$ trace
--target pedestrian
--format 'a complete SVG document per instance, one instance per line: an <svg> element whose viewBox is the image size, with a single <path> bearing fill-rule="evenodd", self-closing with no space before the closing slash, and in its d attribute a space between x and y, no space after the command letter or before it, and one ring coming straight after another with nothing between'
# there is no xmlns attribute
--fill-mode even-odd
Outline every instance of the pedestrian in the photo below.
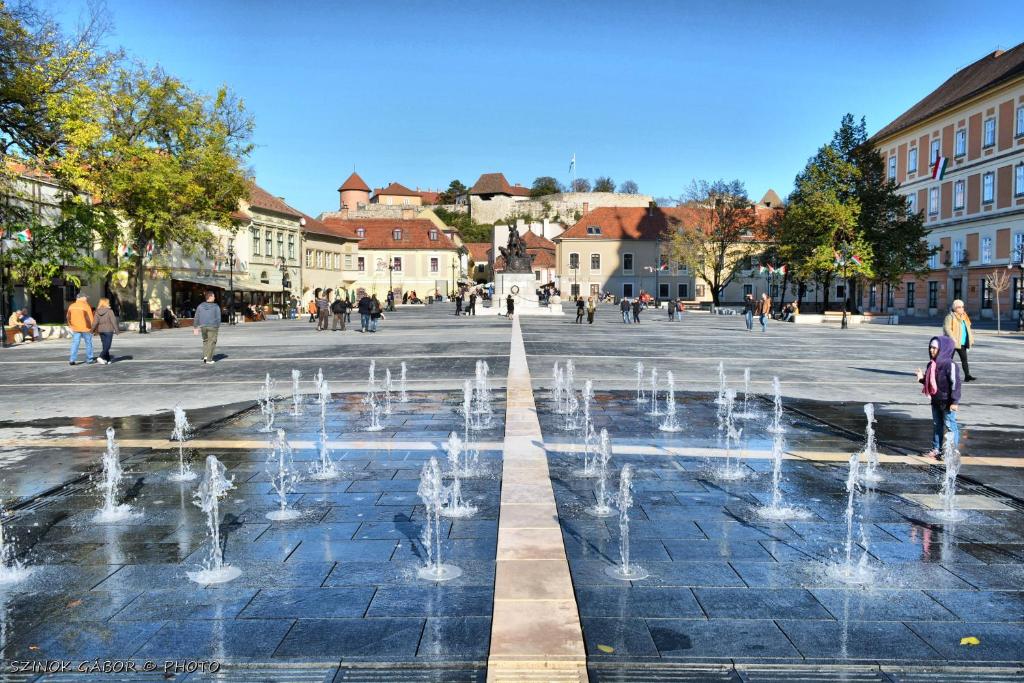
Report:
<svg viewBox="0 0 1024 683"><path fill-rule="evenodd" d="M684 303L682 299L678 299L676 305L676 317L677 321L682 322L685 311L685 307Z"/></svg>
<svg viewBox="0 0 1024 683"><path fill-rule="evenodd" d="M669 321L675 320L676 316L676 299L671 299L667 304L667 312Z"/></svg>
<svg viewBox="0 0 1024 683"><path fill-rule="evenodd" d="M467 311L467 315L475 316L475 311L477 298L477 294L474 289L469 296L469 306Z"/></svg>
<svg viewBox="0 0 1024 683"><path fill-rule="evenodd" d="M345 323L351 323L351 312L354 307L353 301L349 297L347 290L344 297L343 296L345 306L344 311L345 319Z"/></svg>
<svg viewBox="0 0 1024 683"><path fill-rule="evenodd" d="M197 307L193 322L193 334L202 336L203 350L203 364L209 364L217 363L214 356L221 320L221 309L215 302L215 293L207 290L204 302Z"/></svg>
<svg viewBox="0 0 1024 683"><path fill-rule="evenodd" d="M395 312L395 296L393 290L389 290L386 296L387 312Z"/></svg>
<svg viewBox="0 0 1024 683"><path fill-rule="evenodd" d="M794 300L787 308L783 320L785 322L796 322L796 317L799 313L799 306L798 301Z"/></svg>
<svg viewBox="0 0 1024 683"><path fill-rule="evenodd" d="M620 310L624 324L628 324L631 322L630 317L631 310L631 306L629 298L623 297L620 303Z"/></svg>
<svg viewBox="0 0 1024 683"><path fill-rule="evenodd" d="M952 302L951 309L944 321L943 327L945 336L952 339L956 352L959 356L963 369L965 382L970 382L976 379L970 372L968 361L968 349L974 346L974 341L971 321L964 308L964 301L957 299Z"/></svg>
<svg viewBox="0 0 1024 683"><path fill-rule="evenodd" d="M593 324L596 310L596 306L595 301L593 296L588 298L587 307L587 316L588 324Z"/></svg>
<svg viewBox="0 0 1024 683"><path fill-rule="evenodd" d="M506 316L508 319L512 319L514 315L514 298L510 293L506 298Z"/></svg>
<svg viewBox="0 0 1024 683"><path fill-rule="evenodd" d="M771 314L772 306L772 302L767 293L762 293L761 300L757 303L756 312L759 317L759 322L763 333L766 332L768 318Z"/></svg>
<svg viewBox="0 0 1024 683"><path fill-rule="evenodd" d="M341 297L336 297L332 303L330 308L333 320L332 325L332 331L345 331L345 307L346 301Z"/></svg>
<svg viewBox="0 0 1024 683"><path fill-rule="evenodd" d="M383 317L381 304L375 292L372 296L370 306L370 331L374 333L377 331L379 320Z"/></svg>
<svg viewBox="0 0 1024 683"><path fill-rule="evenodd" d="M330 312L330 304L329 299L331 290L326 288L316 300L317 316L317 331L324 331L328 329L328 323Z"/></svg>
<svg viewBox="0 0 1024 683"><path fill-rule="evenodd" d="M307 309L310 315L308 322L312 323L317 320L318 313L316 300L320 298L321 288L316 288Z"/></svg>
<svg viewBox="0 0 1024 683"><path fill-rule="evenodd" d="M747 331L752 333L753 317L755 306L752 294L745 294L743 313Z"/></svg>
<svg viewBox="0 0 1024 683"><path fill-rule="evenodd" d="M922 393L930 397L931 403L933 431L932 442L932 449L923 455L930 458L942 460L943 438L946 433L951 441L950 445L954 450L958 448L959 440L959 431L957 416L961 395L961 387L959 370L953 360L955 349L953 340L947 336L937 337L931 337L929 344L929 363L923 372L919 367L916 371L917 380L923 385Z"/></svg>
<svg viewBox="0 0 1024 683"><path fill-rule="evenodd" d="M585 307L585 303L582 297L578 297L576 303L576 315L575 324L582 324L582 320L584 315Z"/></svg>
<svg viewBox="0 0 1024 683"><path fill-rule="evenodd" d="M70 305L66 313L66 322L72 333L69 363L72 366L76 365L79 347L84 339L86 350L86 364L95 364L92 334L94 315L92 308L89 304L87 295L80 293L77 297L75 302Z"/></svg>
<svg viewBox="0 0 1024 683"><path fill-rule="evenodd" d="M358 303L357 309L360 316L360 332L364 333L370 331L370 326L371 300L364 292Z"/></svg>
<svg viewBox="0 0 1024 683"><path fill-rule="evenodd" d="M463 299L461 293L456 293L454 296L456 305L455 312L456 317L462 314L463 303Z"/></svg>
<svg viewBox="0 0 1024 683"><path fill-rule="evenodd" d="M105 366L111 362L110 350L113 336L118 333L118 319L110 307L109 298L99 298L92 327L92 331L100 336L102 350L97 362Z"/></svg>
<svg viewBox="0 0 1024 683"><path fill-rule="evenodd" d="M639 316L642 309L642 304L640 298L637 298L633 300L631 308L633 323L639 324L640 320Z"/></svg>

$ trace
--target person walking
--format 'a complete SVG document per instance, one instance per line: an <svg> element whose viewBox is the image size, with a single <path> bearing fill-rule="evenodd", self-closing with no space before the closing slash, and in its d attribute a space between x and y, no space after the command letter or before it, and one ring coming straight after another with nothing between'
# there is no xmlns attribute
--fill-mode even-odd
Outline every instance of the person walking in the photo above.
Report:
<svg viewBox="0 0 1024 683"><path fill-rule="evenodd" d="M767 293L762 293L761 299L758 303L756 311L759 317L759 323L762 329L762 333L766 333L767 321L771 314L772 308L772 301Z"/></svg>
<svg viewBox="0 0 1024 683"><path fill-rule="evenodd" d="M69 365L74 366L77 362L78 351L81 343L84 339L86 351L86 364L95 364L92 333L94 318L94 313L88 302L88 296L80 292L75 302L70 305L66 313L66 322L72 333L70 352Z"/></svg>
<svg viewBox="0 0 1024 683"><path fill-rule="evenodd" d="M193 323L193 335L202 335L203 351L203 364L217 363L214 357L221 321L221 307L215 303L215 293L207 290L204 302L199 305L196 310Z"/></svg>
<svg viewBox="0 0 1024 683"><path fill-rule="evenodd" d="M950 338L953 342L955 350L959 356L963 370L965 383L977 379L970 373L968 361L968 349L974 346L974 341L971 321L964 308L964 301L957 299L952 302L951 309L944 321L943 328L945 336Z"/></svg>
<svg viewBox="0 0 1024 683"><path fill-rule="evenodd" d="M631 306L629 298L623 297L620 303L620 310L624 324L628 324L631 322L630 317L631 310Z"/></svg>
<svg viewBox="0 0 1024 683"><path fill-rule="evenodd" d="M672 299L667 302L667 313L669 321L674 321L676 317L676 299Z"/></svg>
<svg viewBox="0 0 1024 683"><path fill-rule="evenodd" d="M332 303L330 308L333 320L332 325L332 331L345 331L345 317L346 301L340 297L336 297Z"/></svg>
<svg viewBox="0 0 1024 683"><path fill-rule="evenodd" d="M331 290L329 289L323 291L316 301L317 315L317 331L327 331L330 312L330 304L329 299Z"/></svg>
<svg viewBox="0 0 1024 683"><path fill-rule="evenodd" d="M593 296L588 298L587 307L587 318L588 324L593 324L596 310L596 306L595 301Z"/></svg>
<svg viewBox="0 0 1024 683"><path fill-rule="evenodd" d="M506 298L506 316L508 319L512 319L514 315L514 297L510 293Z"/></svg>
<svg viewBox="0 0 1024 683"><path fill-rule="evenodd" d="M475 316L475 313L477 297L476 291L475 290L470 293L469 298L469 304L467 312L467 315Z"/></svg>
<svg viewBox="0 0 1024 683"><path fill-rule="evenodd" d="M642 309L641 299L637 298L632 301L631 307L633 323L639 324L640 320L640 313Z"/></svg>
<svg viewBox="0 0 1024 683"><path fill-rule="evenodd" d="M386 296L386 302L387 308L385 309L389 312L395 312L395 296L393 290L389 290Z"/></svg>
<svg viewBox="0 0 1024 683"><path fill-rule="evenodd" d="M456 306L455 311L455 315L459 317L462 313L463 305L463 299L462 294L457 292L454 296Z"/></svg>
<svg viewBox="0 0 1024 683"><path fill-rule="evenodd" d="M958 448L959 440L959 429L957 417L961 396L961 386L959 370L953 360L955 349L953 340L947 336L937 337L931 337L929 344L929 362L925 370L916 369L917 380L923 385L922 393L930 397L931 403L933 432L932 439L932 449L923 456L941 460L943 451L943 437L951 439L950 445L954 450Z"/></svg>
<svg viewBox="0 0 1024 683"><path fill-rule="evenodd" d="M360 316L360 332L364 333L370 331L370 325L371 301L369 297L364 293L358 302L357 309Z"/></svg>
<svg viewBox="0 0 1024 683"><path fill-rule="evenodd" d="M582 324L582 320L584 315L585 305L586 305L582 297L578 297L576 303L576 315L575 324Z"/></svg>
<svg viewBox="0 0 1024 683"><path fill-rule="evenodd" d="M744 303L743 314L747 331L752 333L753 317L755 306L752 294L745 294Z"/></svg>
<svg viewBox="0 0 1024 683"><path fill-rule="evenodd" d="M102 348L98 361L101 365L108 365L111 361L110 350L114 334L118 334L118 319L110 307L109 298L99 298L92 327L92 331L100 336Z"/></svg>
<svg viewBox="0 0 1024 683"><path fill-rule="evenodd" d="M321 288L316 288L307 309L310 315L308 322L312 323L317 320L318 311L317 306L317 301L320 297L321 292Z"/></svg>
<svg viewBox="0 0 1024 683"><path fill-rule="evenodd" d="M370 304L370 331L374 333L377 331L379 320L383 317L381 304L375 292L372 296Z"/></svg>

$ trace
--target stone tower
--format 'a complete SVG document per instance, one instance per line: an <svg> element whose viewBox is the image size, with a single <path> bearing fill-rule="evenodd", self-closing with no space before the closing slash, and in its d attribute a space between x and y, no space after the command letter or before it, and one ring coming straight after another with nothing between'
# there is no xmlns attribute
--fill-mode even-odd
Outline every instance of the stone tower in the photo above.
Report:
<svg viewBox="0 0 1024 683"><path fill-rule="evenodd" d="M357 209L360 204L368 204L370 196L370 188L356 172L353 172L338 189L340 196L340 209Z"/></svg>

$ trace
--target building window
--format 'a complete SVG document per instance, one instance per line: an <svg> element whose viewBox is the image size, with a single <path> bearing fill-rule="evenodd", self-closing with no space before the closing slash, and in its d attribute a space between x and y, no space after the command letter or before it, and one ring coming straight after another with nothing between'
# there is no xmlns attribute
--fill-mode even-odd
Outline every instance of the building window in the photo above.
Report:
<svg viewBox="0 0 1024 683"><path fill-rule="evenodd" d="M316 265L318 269L324 269L324 253L318 250L316 253Z"/></svg>
<svg viewBox="0 0 1024 683"><path fill-rule="evenodd" d="M439 273L439 257L430 257L430 273ZM483 270L482 265L478 270Z"/></svg>
<svg viewBox="0 0 1024 683"><path fill-rule="evenodd" d="M392 267L393 271L397 272L401 272L403 264L402 263L402 257L394 256L392 262Z"/></svg>
<svg viewBox="0 0 1024 683"><path fill-rule="evenodd" d="M277 252L279 257L284 257L285 253L284 244L284 234L278 231L277 236Z"/></svg>
<svg viewBox="0 0 1024 683"><path fill-rule="evenodd" d="M908 213L913 214L917 213L916 204L916 193L912 193L914 194L907 195L907 201Z"/></svg>
<svg viewBox="0 0 1024 683"><path fill-rule="evenodd" d="M1022 283L1021 278L1017 277L1014 277L1012 282L1011 295L1011 305L1013 310L1019 310L1024 302L1022 295Z"/></svg>
<svg viewBox="0 0 1024 683"><path fill-rule="evenodd" d="M438 232L436 229L433 229L429 230L428 235L430 241L438 241Z"/></svg>
<svg viewBox="0 0 1024 683"><path fill-rule="evenodd" d="M888 309L895 308L895 288L891 285L886 285L886 305Z"/></svg>
<svg viewBox="0 0 1024 683"><path fill-rule="evenodd" d="M956 210L962 210L965 205L965 184L964 180L959 180L954 183L954 195L953 208Z"/></svg>
<svg viewBox="0 0 1024 683"><path fill-rule="evenodd" d="M575 270L579 268L579 253L569 253L569 269Z"/></svg>
<svg viewBox="0 0 1024 683"><path fill-rule="evenodd" d="M265 250L266 248L265 256L269 257L273 257L273 240L271 231L267 230L265 233Z"/></svg>
<svg viewBox="0 0 1024 683"><path fill-rule="evenodd" d="M745 298L748 295L753 295L753 285L751 284L744 284L743 287L743 293Z"/></svg>
<svg viewBox="0 0 1024 683"><path fill-rule="evenodd" d="M1015 196L1024 196L1024 162L1015 166Z"/></svg>
<svg viewBox="0 0 1024 683"><path fill-rule="evenodd" d="M1013 248L1010 255L1010 259L1013 264L1021 263L1024 258L1024 233L1014 233Z"/></svg>
<svg viewBox="0 0 1024 683"><path fill-rule="evenodd" d="M1015 136L1020 137L1024 136L1024 105L1017 108L1016 113Z"/></svg>
<svg viewBox="0 0 1024 683"><path fill-rule="evenodd" d="M937 300L938 294L938 281L929 281L928 286L928 307L935 310L938 306Z"/></svg>
<svg viewBox="0 0 1024 683"><path fill-rule="evenodd" d="M264 284L269 284L269 276L267 271L262 271L260 277L260 282Z"/></svg>
<svg viewBox="0 0 1024 683"><path fill-rule="evenodd" d="M908 173L915 173L917 169L918 157L918 151L916 147L911 147L908 151Z"/></svg>
<svg viewBox="0 0 1024 683"><path fill-rule="evenodd" d="M952 299L963 299L963 278L958 277L952 279L953 293Z"/></svg>
<svg viewBox="0 0 1024 683"><path fill-rule="evenodd" d="M933 187L929 189L928 200L928 211L929 215L936 215L939 211L939 187Z"/></svg>
<svg viewBox="0 0 1024 683"><path fill-rule="evenodd" d="M990 264L992 261L992 237L983 237L981 241L981 262L984 264Z"/></svg>
<svg viewBox="0 0 1024 683"><path fill-rule="evenodd" d="M705 297L705 285L701 284L697 284L695 287L696 298L701 298Z"/></svg>
<svg viewBox="0 0 1024 683"><path fill-rule="evenodd" d="M633 289L633 283L623 283L623 298L631 298L634 296Z"/></svg>
<svg viewBox="0 0 1024 683"><path fill-rule="evenodd" d="M580 286L577 282L571 285L571 296L578 299L580 292Z"/></svg>
<svg viewBox="0 0 1024 683"><path fill-rule="evenodd" d="M988 284L987 278L983 278L980 280L981 304L982 309L990 309L993 307L992 296L992 291Z"/></svg>
<svg viewBox="0 0 1024 683"><path fill-rule="evenodd" d="M955 240L953 243L951 258L953 267L959 266L961 264L963 257L963 240Z"/></svg>
<svg viewBox="0 0 1024 683"><path fill-rule="evenodd" d="M623 271L628 272L632 272L634 268L633 261L633 253L624 253L623 256Z"/></svg>
<svg viewBox="0 0 1024 683"><path fill-rule="evenodd" d="M601 259L600 254L593 253L595 254L591 254L590 261L590 267L591 271L599 271L601 266Z"/></svg>
<svg viewBox="0 0 1024 683"><path fill-rule="evenodd" d="M365 272L366 270L365 257L359 256L357 259L357 272Z"/></svg>
<svg viewBox="0 0 1024 683"><path fill-rule="evenodd" d="M993 172L990 172L983 174L982 185L982 203L991 203L994 199L994 186L995 176Z"/></svg>
<svg viewBox="0 0 1024 683"><path fill-rule="evenodd" d="M836 300L843 300L846 296L846 285L836 285Z"/></svg>
<svg viewBox="0 0 1024 683"><path fill-rule="evenodd" d="M335 253L333 257L333 262L334 270L341 270L341 258L340 254Z"/></svg>
<svg viewBox="0 0 1024 683"><path fill-rule="evenodd" d="M600 226L591 225L587 227L587 235L596 236L601 236L601 230Z"/></svg>
<svg viewBox="0 0 1024 683"><path fill-rule="evenodd" d="M983 146L987 148L995 145L996 118L989 118L984 121L983 138Z"/></svg>
<svg viewBox="0 0 1024 683"><path fill-rule="evenodd" d="M891 155L888 160L888 176L889 180L895 180L897 172L897 159L895 155Z"/></svg>
<svg viewBox="0 0 1024 683"><path fill-rule="evenodd" d="M260 233L258 228L251 228L250 232L252 244L252 251L254 256L261 256L261 250Z"/></svg>
<svg viewBox="0 0 1024 683"><path fill-rule="evenodd" d="M313 252L310 248L305 251L305 268L312 268L313 262Z"/></svg>
<svg viewBox="0 0 1024 683"><path fill-rule="evenodd" d="M365 236L365 228L359 227L355 229L356 237L360 238L364 238Z"/></svg>
<svg viewBox="0 0 1024 683"><path fill-rule="evenodd" d="M658 294L659 298L664 299L668 299L669 297L670 286L669 283L659 283L659 290Z"/></svg>
<svg viewBox="0 0 1024 683"><path fill-rule="evenodd" d="M288 235L288 260L295 260L295 235Z"/></svg>
<svg viewBox="0 0 1024 683"><path fill-rule="evenodd" d="M956 131L955 138L955 156L959 157L966 154L966 136L967 132L965 128L961 128Z"/></svg>
<svg viewBox="0 0 1024 683"><path fill-rule="evenodd" d="M393 240L398 241L402 240L402 230L399 228L395 228L397 229L393 229L393 233L392 234Z"/></svg>
<svg viewBox="0 0 1024 683"><path fill-rule="evenodd" d="M873 310L876 306L877 294L877 284L870 284L868 290L868 308Z"/></svg>
<svg viewBox="0 0 1024 683"><path fill-rule="evenodd" d="M680 298L686 299L689 298L688 283L678 283L677 290L678 294L676 295Z"/></svg>
<svg viewBox="0 0 1024 683"><path fill-rule="evenodd" d="M352 270L352 258L353 258L351 254L344 254L344 266L345 270Z"/></svg>
<svg viewBox="0 0 1024 683"><path fill-rule="evenodd" d="M538 283L541 279L541 270L536 270L538 271L534 271L535 279Z"/></svg>
<svg viewBox="0 0 1024 683"><path fill-rule="evenodd" d="M908 282L906 285L906 308L911 309L915 308L915 282Z"/></svg>
<svg viewBox="0 0 1024 683"><path fill-rule="evenodd" d="M929 166L934 165L938 159L940 155L940 141L937 137L930 142Z"/></svg>
<svg viewBox="0 0 1024 683"><path fill-rule="evenodd" d="M929 255L928 260L928 267L933 270L937 270L939 267L939 255L937 252Z"/></svg>

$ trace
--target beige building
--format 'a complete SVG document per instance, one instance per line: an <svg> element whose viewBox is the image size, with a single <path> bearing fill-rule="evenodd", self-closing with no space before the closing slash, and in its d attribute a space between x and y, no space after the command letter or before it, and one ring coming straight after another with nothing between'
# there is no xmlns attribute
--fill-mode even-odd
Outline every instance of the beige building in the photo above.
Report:
<svg viewBox="0 0 1024 683"><path fill-rule="evenodd" d="M423 206L423 198L420 193L412 190L396 182L392 182L386 188L379 188L375 190L373 195L370 199L371 203L388 205L419 206Z"/></svg>
<svg viewBox="0 0 1024 683"><path fill-rule="evenodd" d="M333 289L335 297L340 296L351 299L355 296L355 285L359 277L356 258L359 240L351 230L345 226L329 225L306 215L303 227L302 293L300 299L304 309L314 297L316 289Z"/></svg>
<svg viewBox="0 0 1024 683"><path fill-rule="evenodd" d="M945 311L953 299L963 299L971 316L992 317L995 297L983 279L989 274L1020 262L1024 249L1024 43L1007 51L996 51L964 68L870 138L885 160L888 177L899 184L911 203L911 210L924 212L929 244L939 249L928 262L929 272L922 278L907 276L900 287L869 287L861 304L868 310L889 310L905 315L935 315ZM1001 308L1004 315L1019 308L1022 294L1020 270L1014 268L1011 289L1002 295Z"/></svg>

